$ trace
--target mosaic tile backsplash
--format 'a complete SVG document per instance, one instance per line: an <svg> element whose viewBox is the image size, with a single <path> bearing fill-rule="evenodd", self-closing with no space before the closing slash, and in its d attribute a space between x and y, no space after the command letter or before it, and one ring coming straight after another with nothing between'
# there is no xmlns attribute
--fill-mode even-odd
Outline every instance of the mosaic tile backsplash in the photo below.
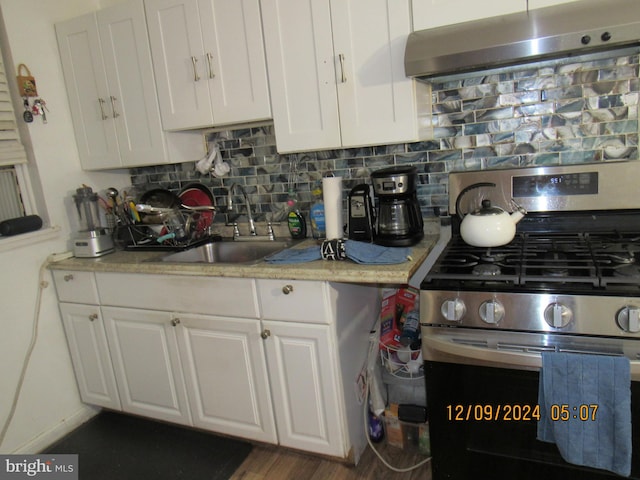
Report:
<svg viewBox="0 0 640 480"><path fill-rule="evenodd" d="M130 169L132 184L142 191L153 188L167 188L177 192L189 183L199 182L211 188L218 206L225 206L227 190L233 183L240 183L248 194L256 221L282 222L286 217L290 190L294 189L300 210L307 213L313 200L311 191L324 175L331 173L344 179L344 198L353 186L369 181L371 171L393 165L415 165L419 173L418 197L425 217L434 216L434 207L448 208L447 182L450 171L541 165L587 163L638 158L638 113L640 102L639 49L569 59L542 62L490 72L480 72L464 76L432 79L432 114L426 119L433 127L433 138L413 143L278 155L272 126L234 130L210 134L209 141L218 143L223 158L232 169L228 175L221 178L198 174L193 163L188 163ZM216 215L216 223L227 220L224 215ZM243 198L234 194L234 200L243 205Z"/></svg>

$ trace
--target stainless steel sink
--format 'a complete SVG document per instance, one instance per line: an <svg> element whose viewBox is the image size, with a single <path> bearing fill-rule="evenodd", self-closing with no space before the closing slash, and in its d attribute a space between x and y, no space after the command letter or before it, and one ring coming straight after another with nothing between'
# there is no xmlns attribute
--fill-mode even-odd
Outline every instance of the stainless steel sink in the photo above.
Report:
<svg viewBox="0 0 640 480"><path fill-rule="evenodd" d="M228 241L223 240L210 243L183 251L166 255L160 259L164 262L181 263L235 264L253 264L258 263L267 256L290 247L298 242L287 240L276 240L272 241L268 240L261 241L261 240L248 242Z"/></svg>

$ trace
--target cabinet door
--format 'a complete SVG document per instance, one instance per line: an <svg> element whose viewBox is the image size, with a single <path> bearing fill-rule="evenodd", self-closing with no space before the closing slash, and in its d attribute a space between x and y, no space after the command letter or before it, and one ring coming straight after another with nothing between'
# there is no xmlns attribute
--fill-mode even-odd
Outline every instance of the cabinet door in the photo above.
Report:
<svg viewBox="0 0 640 480"><path fill-rule="evenodd" d="M166 130L193 128L213 125L212 105L209 91L207 65L204 56L203 44L197 0L147 0L145 4L150 42L153 59L163 125Z"/></svg>
<svg viewBox="0 0 640 480"><path fill-rule="evenodd" d="M526 0L485 0L481 1L475 0L413 0L413 18L414 30L426 29L463 22L495 16L499 16L526 10Z"/></svg>
<svg viewBox="0 0 640 480"><path fill-rule="evenodd" d="M331 14L328 0L261 0L265 41L273 115L278 151L283 152L336 148L341 146L340 129L336 88L336 74L331 32Z"/></svg>
<svg viewBox="0 0 640 480"><path fill-rule="evenodd" d="M102 307L106 332L120 394L123 411L181 424L191 424L186 395L186 391L178 354L176 333L171 314L164 312L108 307Z"/></svg>
<svg viewBox="0 0 640 480"><path fill-rule="evenodd" d="M109 94L95 14L91 13L80 17L56 24L56 32L72 119L82 167L88 170L102 168L118 168L121 164L115 124L108 107Z"/></svg>
<svg viewBox="0 0 640 480"><path fill-rule="evenodd" d="M80 395L83 401L87 403L117 410L121 408L116 382L110 356L102 318L98 306L66 303L60 303L60 310Z"/></svg>
<svg viewBox="0 0 640 480"><path fill-rule="evenodd" d="M187 385L194 426L218 432L264 442L277 443L277 438L270 394L259 320L202 316L180 313L180 322L177 331L181 359Z"/></svg>
<svg viewBox="0 0 640 480"><path fill-rule="evenodd" d="M331 340L331 329L327 326L270 321L263 321L266 337L265 342L277 428L280 444L284 446L335 456L345 457L344 407L340 400L339 385L341 384L336 363L337 351Z"/></svg>
<svg viewBox="0 0 640 480"><path fill-rule="evenodd" d="M116 126L119 148L123 166L135 166L165 163L167 158L164 139L160 117L144 10L142 0L117 4L107 9L98 11L97 18L100 38L109 88L109 95L107 109L108 115L112 117Z"/></svg>
<svg viewBox="0 0 640 480"><path fill-rule="evenodd" d="M213 118L216 125L268 119L272 117L270 103L259 0L198 0L204 45L204 56L202 60L206 65L205 76L209 83L213 104Z"/></svg>
<svg viewBox="0 0 640 480"><path fill-rule="evenodd" d="M407 36L411 31L411 16L409 0L331 0L331 12L334 42L334 53L338 61L337 87L343 147L413 141L417 139L417 116L414 80L406 77L404 67L404 54Z"/></svg>

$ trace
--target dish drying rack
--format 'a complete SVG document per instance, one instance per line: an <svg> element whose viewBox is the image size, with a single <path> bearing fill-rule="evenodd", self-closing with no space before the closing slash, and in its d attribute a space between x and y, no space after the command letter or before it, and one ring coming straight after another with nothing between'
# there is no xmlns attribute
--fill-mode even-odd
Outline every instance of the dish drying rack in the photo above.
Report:
<svg viewBox="0 0 640 480"><path fill-rule="evenodd" d="M408 379L418 379L424 377L424 373L422 353L420 348L403 347L396 345L390 345L379 342L381 362L383 367L392 375L396 377Z"/></svg>
<svg viewBox="0 0 640 480"><path fill-rule="evenodd" d="M218 235L212 235L208 228L204 229L199 228L201 217L204 212L214 212L216 207L191 207L184 205L179 208L160 208L142 204L128 206L118 217L113 232L113 236L116 247L125 250L178 251L204 244L222 238ZM141 214L155 217L153 223L145 223Z"/></svg>

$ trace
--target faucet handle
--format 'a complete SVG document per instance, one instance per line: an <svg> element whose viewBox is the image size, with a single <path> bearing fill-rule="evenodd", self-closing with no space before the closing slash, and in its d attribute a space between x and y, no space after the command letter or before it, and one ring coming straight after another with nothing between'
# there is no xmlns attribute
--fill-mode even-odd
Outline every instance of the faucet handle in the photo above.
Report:
<svg viewBox="0 0 640 480"><path fill-rule="evenodd" d="M275 240L275 236L271 221L270 223L269 221L267 224L267 234L269 238L271 241Z"/></svg>
<svg viewBox="0 0 640 480"><path fill-rule="evenodd" d="M234 222L233 225L233 237L236 238L240 236L240 233L239 228L237 222Z"/></svg>

